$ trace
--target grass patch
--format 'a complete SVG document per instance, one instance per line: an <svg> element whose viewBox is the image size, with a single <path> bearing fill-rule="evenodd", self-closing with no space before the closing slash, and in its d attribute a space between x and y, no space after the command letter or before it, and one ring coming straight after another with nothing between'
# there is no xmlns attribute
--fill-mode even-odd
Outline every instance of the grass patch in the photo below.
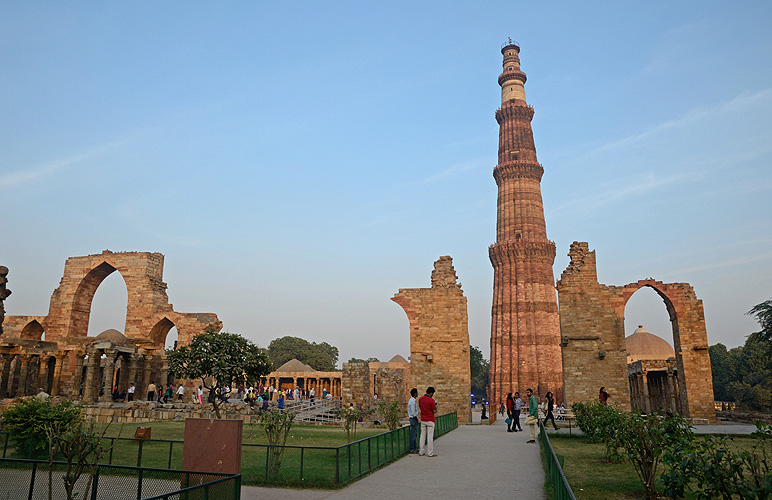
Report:
<svg viewBox="0 0 772 500"><path fill-rule="evenodd" d="M555 452L563 463L564 473L577 499L584 500L639 499L643 498L644 490L632 465L628 462L616 464L604 461L605 445L590 442L583 436L573 436L562 434L550 433L549 438ZM755 440L747 436L734 436L731 446L740 449L750 449ZM663 490L661 482L657 481L657 491L661 494ZM661 464L657 472L659 476L665 469ZM694 497L687 495L687 499Z"/></svg>

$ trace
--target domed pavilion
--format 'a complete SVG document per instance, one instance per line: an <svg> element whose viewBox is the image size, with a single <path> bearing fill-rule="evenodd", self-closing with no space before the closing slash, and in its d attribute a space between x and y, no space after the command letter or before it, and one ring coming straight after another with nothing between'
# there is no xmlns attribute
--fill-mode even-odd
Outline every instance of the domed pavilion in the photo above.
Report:
<svg viewBox="0 0 772 500"><path fill-rule="evenodd" d="M678 375L676 367L675 350L667 341L647 331L643 326L639 325L632 335L626 338L628 373L632 407L639 409L647 413L667 410L682 413L681 406Z"/></svg>

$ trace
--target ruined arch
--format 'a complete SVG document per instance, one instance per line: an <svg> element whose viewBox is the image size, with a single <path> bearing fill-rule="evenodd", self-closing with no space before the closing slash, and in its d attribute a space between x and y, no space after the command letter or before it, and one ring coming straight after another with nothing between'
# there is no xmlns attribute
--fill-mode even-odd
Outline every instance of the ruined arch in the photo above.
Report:
<svg viewBox="0 0 772 500"><path fill-rule="evenodd" d="M630 388L628 382L624 325L625 306L632 295L642 287L652 287L663 300L672 325L680 401L682 412L694 421L715 421L711 368L702 302L688 283L664 283L651 278L622 286L603 285L598 282L595 255L586 242L573 242L569 254L570 262L557 284L559 294L562 354L564 371L573 375L565 378L567 404L579 401L596 400L598 388L603 385L611 392L613 400L626 409L630 408Z"/></svg>
<svg viewBox="0 0 772 500"><path fill-rule="evenodd" d="M169 319L165 314L152 328L150 334L150 338L155 346L159 346L164 347L166 338L172 327L176 327L175 323Z"/></svg>
<svg viewBox="0 0 772 500"><path fill-rule="evenodd" d="M88 333L88 328L91 311L91 307L95 293L105 278L117 270L116 267L109 263L105 260L87 272L80 281L75 292L73 300L73 306L70 310L70 315L69 322L70 326L69 337L86 337Z"/></svg>
<svg viewBox="0 0 772 500"><path fill-rule="evenodd" d="M44 327L36 320L34 319L27 323L24 327L21 332L20 338L24 339L35 340L42 340L45 332Z"/></svg>

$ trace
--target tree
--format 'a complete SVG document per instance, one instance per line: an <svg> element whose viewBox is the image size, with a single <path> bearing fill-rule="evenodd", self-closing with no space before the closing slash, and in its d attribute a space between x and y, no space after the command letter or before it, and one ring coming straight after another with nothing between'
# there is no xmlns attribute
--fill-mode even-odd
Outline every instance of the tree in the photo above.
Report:
<svg viewBox="0 0 772 500"><path fill-rule="evenodd" d="M752 410L762 410L772 407L772 370L770 366L770 355L768 342L762 338L761 333L754 333L749 336L742 348L736 348L729 351L730 355L734 355L734 376L727 387L729 394L741 405Z"/></svg>
<svg viewBox="0 0 772 500"><path fill-rule="evenodd" d="M470 360L471 382L471 392L477 397L482 397L483 401L487 400L487 387L489 384L490 368L488 360L484 359L482 352L478 347L470 346Z"/></svg>
<svg viewBox="0 0 772 500"><path fill-rule="evenodd" d="M213 394L217 395L217 388L237 383L250 385L271 371L265 351L238 334L217 333L213 330L197 335L193 338L190 344L174 350L170 349L166 350L170 370L177 378L202 379L202 384ZM221 418L219 397L211 398L216 418Z"/></svg>
<svg viewBox="0 0 772 500"><path fill-rule="evenodd" d="M0 421L5 429L17 445L17 450L28 458L34 458L45 453L47 442L46 429L55 424L62 428L67 428L76 424L81 418L81 407L68 399L58 404L54 404L48 400L41 400L34 398L20 398L0 416Z"/></svg>
<svg viewBox="0 0 772 500"><path fill-rule="evenodd" d="M325 342L319 344L296 337L287 336L275 339L268 345L268 357L274 369L278 369L283 364L293 359L297 359L303 363L308 365L317 370L322 371L335 371L338 360L339 353L337 348Z"/></svg>
<svg viewBox="0 0 772 500"><path fill-rule="evenodd" d="M266 433L269 445L268 452L268 475L275 475L280 469L287 439L290 431L293 425L296 414L289 411L262 411L257 416L257 423Z"/></svg>
<svg viewBox="0 0 772 500"><path fill-rule="evenodd" d="M348 363L366 363L379 362L379 359L375 357L370 357L366 359L356 358L352 358L348 360Z"/></svg>
<svg viewBox="0 0 772 500"><path fill-rule="evenodd" d="M709 347L709 354L713 379L714 399L717 401L733 401L734 399L728 391L728 385L733 381L732 357L724 344L719 343Z"/></svg>
<svg viewBox="0 0 772 500"><path fill-rule="evenodd" d="M755 316L762 328L760 332L761 339L767 342L772 342L772 298L753 307L747 314Z"/></svg>

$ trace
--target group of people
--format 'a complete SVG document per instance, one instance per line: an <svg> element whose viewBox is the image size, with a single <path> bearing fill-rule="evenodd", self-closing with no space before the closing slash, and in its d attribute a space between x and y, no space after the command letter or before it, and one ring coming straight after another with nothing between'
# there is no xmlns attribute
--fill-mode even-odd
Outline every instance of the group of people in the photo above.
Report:
<svg viewBox="0 0 772 500"><path fill-rule="evenodd" d="M434 400L435 388L430 386L424 395L417 399L418 391L415 387L410 392L411 397L408 402L408 414L410 421L409 453L421 456L436 457L433 447L433 440L437 409L437 402ZM416 443L419 424L421 429L420 440L420 444Z"/></svg>
<svg viewBox="0 0 772 500"><path fill-rule="evenodd" d="M519 392L515 392L513 396L511 392L507 394L506 402L507 422L507 432L518 432L523 430L520 424L520 416L525 404L522 399ZM539 422L538 401L531 388L526 389L526 397L528 398L527 407L528 415L523 423L530 426L531 434L531 438L526 442L531 443L535 443L535 426ZM546 400L546 412L545 423L551 420L553 426L555 430L559 430L554 417L555 405L554 397L552 392L548 392L545 396Z"/></svg>
<svg viewBox="0 0 772 500"><path fill-rule="evenodd" d="M169 383L165 388L163 384L156 385L152 380L148 385L147 390L147 401L152 402L165 403L174 402L174 397L176 394L178 402L183 402L185 389L181 383L176 389L173 383ZM131 383L128 392L128 401L133 401L136 388L133 383Z"/></svg>

